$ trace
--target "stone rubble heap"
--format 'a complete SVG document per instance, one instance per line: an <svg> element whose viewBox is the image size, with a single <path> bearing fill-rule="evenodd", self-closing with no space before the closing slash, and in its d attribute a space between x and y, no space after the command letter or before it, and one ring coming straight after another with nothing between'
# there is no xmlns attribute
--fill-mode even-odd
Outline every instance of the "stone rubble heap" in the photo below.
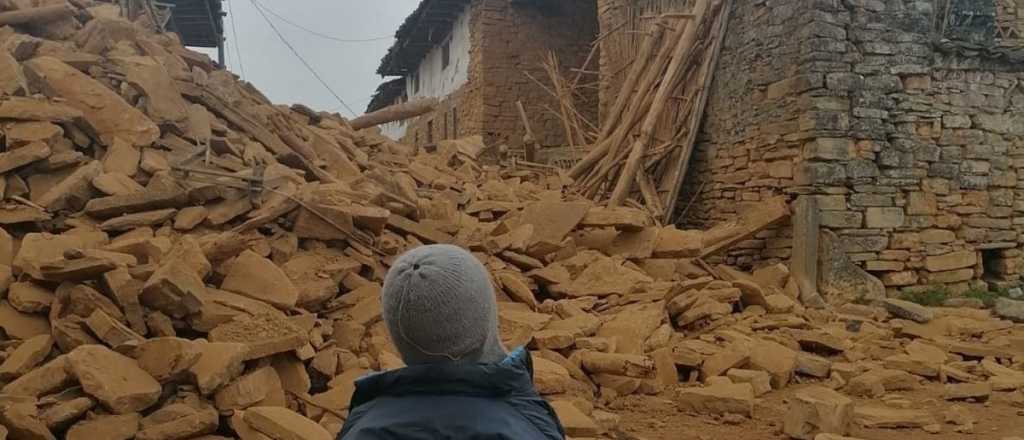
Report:
<svg viewBox="0 0 1024 440"><path fill-rule="evenodd" d="M429 243L454 243L469 249L491 270L499 298L502 338L507 345L531 348L538 390L550 400L573 439L620 436L618 409L630 394L670 397L683 410L715 417L751 417L758 398L793 384L813 383L792 397L783 429L793 439L838 439L855 423L865 427L941 429L944 421L967 433L975 422L963 411L937 415L884 399L860 405L853 399L940 385L949 401L981 402L998 395L1024 405L1024 330L979 308L929 308L897 300L813 310L799 302L798 277L784 265L767 266L749 274L710 263L716 254L787 218L790 209L781 198L763 203L754 213L704 232L657 225L643 209L599 207L566 191L572 181L548 168L494 167L494 153L475 138L443 142L429 152L394 143L369 130L355 131L341 117L296 106L274 106L256 90L180 44L173 35L157 34L119 18L117 7L107 2L0 1L0 14L49 7L44 20L0 28L0 124L2 128L0 238L0 440L332 439L345 419L357 377L403 366L381 323L380 284L391 260L406 250ZM1002 299L1000 315L1024 323L1024 306Z"/></svg>

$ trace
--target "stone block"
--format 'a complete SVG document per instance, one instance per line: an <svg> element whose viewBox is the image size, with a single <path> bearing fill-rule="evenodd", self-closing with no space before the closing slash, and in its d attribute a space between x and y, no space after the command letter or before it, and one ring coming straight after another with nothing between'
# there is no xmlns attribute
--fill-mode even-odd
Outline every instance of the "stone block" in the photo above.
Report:
<svg viewBox="0 0 1024 440"><path fill-rule="evenodd" d="M929 229L920 232L919 236L922 243L929 244L943 244L950 243L956 240L956 234L952 231L941 229Z"/></svg>
<svg viewBox="0 0 1024 440"><path fill-rule="evenodd" d="M896 261L883 261L877 260L875 261L869 261L865 263L865 269L871 272L896 272L904 270L905 266L905 263Z"/></svg>
<svg viewBox="0 0 1024 440"><path fill-rule="evenodd" d="M886 287L896 287L911 286L918 283L919 278L916 272L912 271L901 271L899 272L889 272L882 275L881 280Z"/></svg>
<svg viewBox="0 0 1024 440"><path fill-rule="evenodd" d="M736 414L747 416L752 416L755 397L753 386L747 382L738 384L721 384L704 388L685 388L678 390L675 401L680 410L703 414L713 415Z"/></svg>
<svg viewBox="0 0 1024 440"><path fill-rule="evenodd" d="M139 367L137 362L105 347L97 345L84 345L71 352L68 356L68 368L77 377L85 392L97 398L103 405L116 414L123 414L145 410L157 402L161 394L161 387L155 379Z"/></svg>
<svg viewBox="0 0 1024 440"><path fill-rule="evenodd" d="M974 279L975 271L971 267L966 269L963 269L939 272L930 272L925 274L924 280L931 284L949 284L967 281Z"/></svg>
<svg viewBox="0 0 1024 440"><path fill-rule="evenodd" d="M767 99L777 99L782 97L795 95L808 90L824 87L825 83L825 77L821 74L809 74L805 75L799 75L782 80L768 86L765 95Z"/></svg>
<svg viewBox="0 0 1024 440"><path fill-rule="evenodd" d="M914 321L920 323L929 323L934 317L934 312L930 309L921 305L907 301L890 298L883 301L883 305L890 314L897 317Z"/></svg>
<svg viewBox="0 0 1024 440"><path fill-rule="evenodd" d="M894 207L886 208L880 208L875 207L866 209L865 221L867 228L889 229L902 227L905 221L905 214L903 208Z"/></svg>
<svg viewBox="0 0 1024 440"><path fill-rule="evenodd" d="M847 208L847 201L845 196L841 195L819 195L815 196L814 195L819 211L845 211Z"/></svg>
<svg viewBox="0 0 1024 440"><path fill-rule="evenodd" d="M852 206L863 207L890 207L894 206L893 198L891 196L880 194L854 194L850 196L850 203Z"/></svg>
<svg viewBox="0 0 1024 440"><path fill-rule="evenodd" d="M802 162L797 165L794 175L794 181L799 185L834 185L843 184L847 178L845 167L840 164L817 162Z"/></svg>
<svg viewBox="0 0 1024 440"><path fill-rule="evenodd" d="M804 145L803 156L805 160L845 160L850 159L853 155L855 150L855 146L852 139L842 138L818 138Z"/></svg>
<svg viewBox="0 0 1024 440"><path fill-rule="evenodd" d="M978 263L978 255L976 251L966 250L940 255L930 256L925 259L925 268L931 272L940 272L973 267Z"/></svg>
<svg viewBox="0 0 1024 440"><path fill-rule="evenodd" d="M922 192L911 192L908 197L908 201L906 209L906 213L909 215L933 215L937 213L938 207L938 201L936 195L934 194Z"/></svg>
<svg viewBox="0 0 1024 440"><path fill-rule="evenodd" d="M851 399L833 390L820 386L813 386L801 390L796 393L785 416L783 432L791 438L809 440L814 439L819 433L845 435L849 432L854 410L854 405Z"/></svg>
<svg viewBox="0 0 1024 440"><path fill-rule="evenodd" d="M853 211L823 211L821 214L821 226L825 227L843 229L851 229L863 227L864 221L864 213Z"/></svg>
<svg viewBox="0 0 1024 440"><path fill-rule="evenodd" d="M751 370L739 369L734 368L728 371L727 376L734 384L749 383L753 388L755 397L759 397L772 391L771 382L771 377L767 372Z"/></svg>

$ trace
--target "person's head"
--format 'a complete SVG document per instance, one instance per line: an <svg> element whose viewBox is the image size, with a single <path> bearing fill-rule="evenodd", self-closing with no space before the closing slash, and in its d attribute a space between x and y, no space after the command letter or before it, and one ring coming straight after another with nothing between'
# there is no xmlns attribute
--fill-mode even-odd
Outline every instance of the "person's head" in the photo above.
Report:
<svg viewBox="0 0 1024 440"><path fill-rule="evenodd" d="M469 363L486 362L500 362L506 355L499 338L495 295L487 270L472 254L458 247L447 245L431 245L415 249L399 257L385 278L382 295L383 317L393 342L407 365L453 362Z"/></svg>

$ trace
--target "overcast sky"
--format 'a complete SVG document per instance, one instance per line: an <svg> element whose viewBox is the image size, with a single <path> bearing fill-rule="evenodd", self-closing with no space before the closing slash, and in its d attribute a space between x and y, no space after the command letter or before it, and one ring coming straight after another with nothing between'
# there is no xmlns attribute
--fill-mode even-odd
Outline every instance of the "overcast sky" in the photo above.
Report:
<svg viewBox="0 0 1024 440"><path fill-rule="evenodd" d="M285 37L356 113L362 113L381 79L375 72L382 57L393 42L393 36L399 25L415 8L420 0L254 0L287 20L319 33L345 40L390 37L383 40L353 43L337 42L312 34L268 13L269 18ZM229 13L225 20L227 43L227 63L230 70L251 82L274 102L283 104L302 103L318 110L337 111L347 116L347 111L308 71L276 35L260 14L252 0L226 0L225 7ZM233 14L237 38L232 28L230 14ZM215 59L217 50L205 51Z"/></svg>

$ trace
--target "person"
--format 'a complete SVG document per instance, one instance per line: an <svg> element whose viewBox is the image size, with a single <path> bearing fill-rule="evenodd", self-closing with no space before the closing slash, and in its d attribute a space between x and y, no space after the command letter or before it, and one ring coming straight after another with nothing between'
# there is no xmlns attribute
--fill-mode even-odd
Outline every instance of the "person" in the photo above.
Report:
<svg viewBox="0 0 1024 440"><path fill-rule="evenodd" d="M533 384L533 367L529 352L520 347L507 354L499 338L495 294L487 270L472 254L456 246L432 245L418 248L400 256L386 275L382 293L382 315L390 336L406 367L365 377L356 381L348 418L339 436L343 440L500 439L532 440L565 439L564 431L553 409L536 391Z"/></svg>

